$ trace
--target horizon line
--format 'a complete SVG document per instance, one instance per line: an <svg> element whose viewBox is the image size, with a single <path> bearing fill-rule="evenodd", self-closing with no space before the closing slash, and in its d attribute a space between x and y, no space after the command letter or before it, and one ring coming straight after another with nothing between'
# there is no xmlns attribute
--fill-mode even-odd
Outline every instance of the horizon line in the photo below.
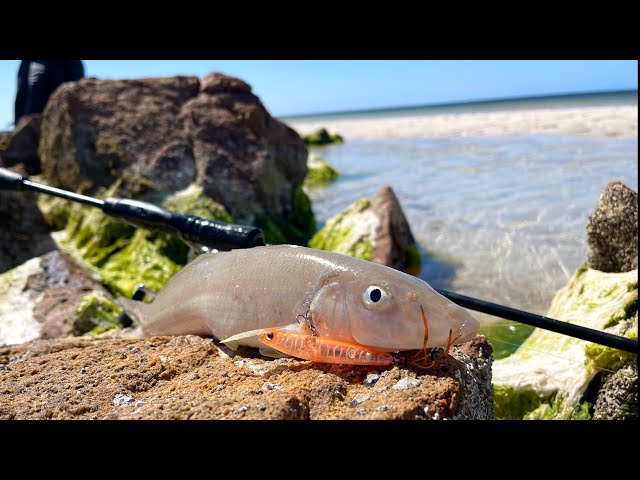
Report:
<svg viewBox="0 0 640 480"><path fill-rule="evenodd" d="M279 115L275 118L286 119L290 119L317 116L343 115L347 114L364 113L378 113L402 110L417 109L429 107L443 107L468 106L479 105L491 103L506 103L512 101L517 101L538 100L544 98L548 99L587 96L598 94L602 95L607 94L629 94L633 93L638 94L638 89L603 90L578 92L556 93L547 95L531 95L478 99L466 101L444 102L421 104L402 105L350 110L329 111L287 115Z"/></svg>

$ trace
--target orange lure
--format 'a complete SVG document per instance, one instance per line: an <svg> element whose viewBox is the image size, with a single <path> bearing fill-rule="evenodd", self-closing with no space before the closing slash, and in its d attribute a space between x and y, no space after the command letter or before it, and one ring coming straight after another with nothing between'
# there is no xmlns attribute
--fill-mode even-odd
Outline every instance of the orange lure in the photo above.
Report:
<svg viewBox="0 0 640 480"><path fill-rule="evenodd" d="M371 350L362 346L334 340L328 338L294 333L279 329L272 329L258 337L260 342L278 351L299 358L324 363L359 365L391 365L394 359L391 354Z"/></svg>

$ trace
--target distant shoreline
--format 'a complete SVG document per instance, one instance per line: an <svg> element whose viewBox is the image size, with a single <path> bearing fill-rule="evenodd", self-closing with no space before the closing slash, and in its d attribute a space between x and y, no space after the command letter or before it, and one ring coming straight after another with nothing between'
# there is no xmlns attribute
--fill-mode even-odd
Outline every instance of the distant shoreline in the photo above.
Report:
<svg viewBox="0 0 640 480"><path fill-rule="evenodd" d="M335 117L302 119L285 122L302 136L321 128L326 128L329 132L340 134L347 142L351 140L381 140L410 138L414 139L476 137L517 136L536 134L545 135L567 135L598 138L638 139L638 105L589 106L530 108L523 106L509 110L483 111L483 110L436 112L409 111L398 114L383 114L354 117Z"/></svg>
<svg viewBox="0 0 640 480"><path fill-rule="evenodd" d="M417 105L400 106L355 110L324 112L279 116L278 119L287 122L321 119L381 116L388 115L393 116L414 113L421 113L425 114L445 112L455 113L457 111L465 112L476 111L492 111L541 108L560 108L572 106L605 106L637 104L638 90L617 90L611 91L585 92L535 96L527 96L477 100L461 102L452 102Z"/></svg>

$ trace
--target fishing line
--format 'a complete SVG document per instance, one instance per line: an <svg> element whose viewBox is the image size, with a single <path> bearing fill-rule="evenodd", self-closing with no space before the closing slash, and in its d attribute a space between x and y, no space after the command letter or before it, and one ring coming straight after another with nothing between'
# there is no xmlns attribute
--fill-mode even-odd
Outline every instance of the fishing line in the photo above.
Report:
<svg viewBox="0 0 640 480"><path fill-rule="evenodd" d="M540 350L520 344L512 343L505 340L498 339L482 333L480 333L492 342L498 342L537 353L551 356L562 360L580 365L584 367L590 366L596 370L601 371L605 371L611 373L615 373L615 370L608 369L603 367L599 367L592 364L586 364L583 362L565 357L549 352L542 350Z"/></svg>

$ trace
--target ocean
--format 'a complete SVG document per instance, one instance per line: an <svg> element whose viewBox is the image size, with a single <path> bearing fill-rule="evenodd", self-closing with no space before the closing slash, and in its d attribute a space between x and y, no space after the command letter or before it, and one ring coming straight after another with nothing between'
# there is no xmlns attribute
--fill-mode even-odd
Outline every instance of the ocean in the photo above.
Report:
<svg viewBox="0 0 640 480"><path fill-rule="evenodd" d="M309 191L319 226L356 200L374 195L383 185L391 185L401 203L423 255L420 277L433 286L544 315L556 291L566 285L578 266L587 261L586 223L604 188L610 181L620 181L638 191L637 92L617 92L601 94L549 97L455 105L309 116L283 120L302 133L323 124L331 131L345 136L346 143L313 149L342 174L330 187ZM513 345L503 344L505 352L513 350L532 329L475 313L492 332L501 327Z"/></svg>

